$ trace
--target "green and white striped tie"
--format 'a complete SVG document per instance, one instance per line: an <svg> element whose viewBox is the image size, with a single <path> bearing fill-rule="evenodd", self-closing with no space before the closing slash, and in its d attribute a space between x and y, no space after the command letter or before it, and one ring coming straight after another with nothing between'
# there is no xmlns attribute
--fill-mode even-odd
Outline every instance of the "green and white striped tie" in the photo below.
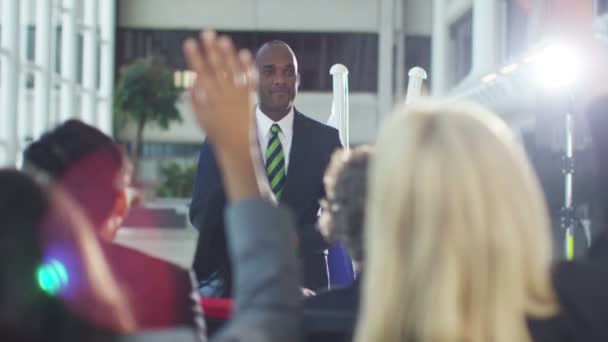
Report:
<svg viewBox="0 0 608 342"><path fill-rule="evenodd" d="M272 135L269 141L266 151L266 170L271 188L276 197L280 199L286 179L284 152L279 137L281 130L278 124L273 124L270 130Z"/></svg>

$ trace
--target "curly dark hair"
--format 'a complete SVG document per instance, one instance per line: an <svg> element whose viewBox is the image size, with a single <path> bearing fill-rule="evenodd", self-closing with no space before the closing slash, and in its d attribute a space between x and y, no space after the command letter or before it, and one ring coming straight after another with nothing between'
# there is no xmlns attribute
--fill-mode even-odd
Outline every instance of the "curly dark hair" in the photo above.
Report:
<svg viewBox="0 0 608 342"><path fill-rule="evenodd" d="M326 218L320 221L323 230L329 233L328 239L332 242L341 240L345 245L354 261L359 263L363 261L364 253L362 239L365 216L365 208L367 196L368 168L372 151L369 146L361 146L350 150L340 150L335 152L332 157L323 179L327 197L324 202L324 210L327 214Z"/></svg>

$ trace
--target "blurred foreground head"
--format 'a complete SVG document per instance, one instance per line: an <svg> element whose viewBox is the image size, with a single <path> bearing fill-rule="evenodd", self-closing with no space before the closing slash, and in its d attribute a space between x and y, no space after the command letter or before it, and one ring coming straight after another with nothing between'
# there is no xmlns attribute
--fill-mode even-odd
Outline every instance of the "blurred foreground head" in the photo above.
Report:
<svg viewBox="0 0 608 342"><path fill-rule="evenodd" d="M0 170L0 217L2 217L0 233L0 303L0 330L2 336L20 336L20 331L32 317L36 319L43 319L42 312L44 308L45 298L43 291L38 287L35 275L38 267L42 261L41 237L39 227L48 207L48 200L43 190L28 177L16 171Z"/></svg>
<svg viewBox="0 0 608 342"><path fill-rule="evenodd" d="M122 293L111 274L100 248L95 233L78 206L59 188L45 188L24 174L13 170L0 170L0 214L2 218L0 225L0 299L3 303L0 309L0 336L4 340L41 340L53 336L58 340L77 340L75 335L99 332L131 332L135 329L134 321Z"/></svg>
<svg viewBox="0 0 608 342"><path fill-rule="evenodd" d="M551 246L548 216L539 184L524 152L507 127L497 116L479 107L443 103L421 103L396 110L380 132L371 166L365 237L366 265L362 314L357 333L357 341L530 341L526 319L546 317L555 313L557 305L550 281Z"/></svg>
<svg viewBox="0 0 608 342"><path fill-rule="evenodd" d="M96 128L76 120L69 120L44 135L28 147L24 154L24 170L33 173L43 173L59 184L81 205L89 219L102 238L112 241L120 224L120 220L126 213L128 206L127 189L130 184L132 168L125 154L121 149L112 139Z"/></svg>

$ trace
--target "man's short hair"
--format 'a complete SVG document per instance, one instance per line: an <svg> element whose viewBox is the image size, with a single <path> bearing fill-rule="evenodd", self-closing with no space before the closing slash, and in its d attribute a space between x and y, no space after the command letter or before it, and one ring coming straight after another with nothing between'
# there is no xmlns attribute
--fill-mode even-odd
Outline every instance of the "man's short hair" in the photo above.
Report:
<svg viewBox="0 0 608 342"><path fill-rule="evenodd" d="M266 42L259 46L255 53L256 59L262 50L270 47L277 46L281 46L286 48L290 51L295 55L294 51L293 50L290 45L285 42L281 40L273 40Z"/></svg>

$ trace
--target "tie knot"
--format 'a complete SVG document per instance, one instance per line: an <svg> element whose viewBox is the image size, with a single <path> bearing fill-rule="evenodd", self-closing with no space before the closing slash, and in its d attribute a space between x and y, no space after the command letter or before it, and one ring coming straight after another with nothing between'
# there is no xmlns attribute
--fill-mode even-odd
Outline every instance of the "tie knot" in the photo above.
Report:
<svg viewBox="0 0 608 342"><path fill-rule="evenodd" d="M273 135L278 135L279 132L281 132L281 129L279 125L275 123L275 124L272 125L270 130Z"/></svg>

